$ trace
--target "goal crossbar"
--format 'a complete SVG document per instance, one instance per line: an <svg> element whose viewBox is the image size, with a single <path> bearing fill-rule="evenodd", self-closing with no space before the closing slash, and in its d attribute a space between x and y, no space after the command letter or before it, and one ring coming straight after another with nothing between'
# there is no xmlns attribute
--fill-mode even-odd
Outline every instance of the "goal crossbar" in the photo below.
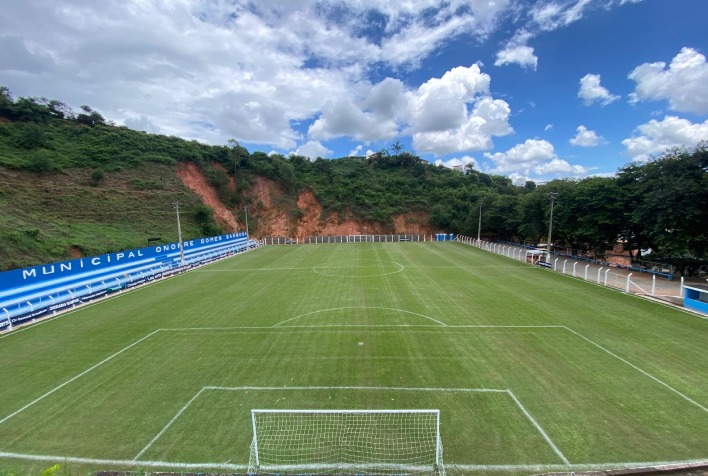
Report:
<svg viewBox="0 0 708 476"><path fill-rule="evenodd" d="M423 409L399 410L323 409L252 409L253 437L249 462L249 474L278 472L291 473L363 474L367 472L374 474L399 474L422 473L444 475L440 434L440 411Z"/></svg>

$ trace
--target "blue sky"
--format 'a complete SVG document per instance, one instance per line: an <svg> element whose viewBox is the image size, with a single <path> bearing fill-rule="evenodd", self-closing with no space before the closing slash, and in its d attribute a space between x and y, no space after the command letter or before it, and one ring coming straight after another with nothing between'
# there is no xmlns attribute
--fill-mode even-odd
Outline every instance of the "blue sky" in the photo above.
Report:
<svg viewBox="0 0 708 476"><path fill-rule="evenodd" d="M133 0L117 2L28 0L5 3L0 15L0 82L16 96L40 96L62 100L76 109L86 103L119 125L221 145L234 138L250 150L328 158L373 153L398 141L423 159L447 166L471 164L480 171L507 175L518 183L613 173L626 163L650 159L670 147L691 147L708 138L708 32L704 24L708 11L707 0L462 0L352 1Z"/></svg>

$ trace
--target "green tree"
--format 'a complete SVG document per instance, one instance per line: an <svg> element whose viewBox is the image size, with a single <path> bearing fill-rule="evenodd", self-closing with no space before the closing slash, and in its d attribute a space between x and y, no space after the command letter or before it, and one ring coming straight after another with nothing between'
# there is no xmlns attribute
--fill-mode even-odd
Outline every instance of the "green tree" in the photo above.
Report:
<svg viewBox="0 0 708 476"><path fill-rule="evenodd" d="M394 144L391 145L391 148L396 156L400 155L404 150L405 146L402 145L398 139Z"/></svg>
<svg viewBox="0 0 708 476"><path fill-rule="evenodd" d="M105 125L106 123L104 117L99 113L86 105L82 105L80 110L84 111L76 116L76 122L87 125L91 127L94 127L98 125Z"/></svg>
<svg viewBox="0 0 708 476"><path fill-rule="evenodd" d="M34 123L24 123L22 128L20 130L20 136L17 144L26 149L36 149L45 146L47 143L47 138L45 132L46 128Z"/></svg>
<svg viewBox="0 0 708 476"><path fill-rule="evenodd" d="M11 93L9 89L4 86L0 86L0 117L11 118L13 113L14 101Z"/></svg>
<svg viewBox="0 0 708 476"><path fill-rule="evenodd" d="M684 256L708 258L708 143L702 143L692 150L678 149L672 150L659 157L644 164L630 164L621 169L618 175L619 183L626 189L625 204L632 232L631 237L639 236L643 238L643 242L636 243L636 247L651 247L658 255L669 256Z"/></svg>

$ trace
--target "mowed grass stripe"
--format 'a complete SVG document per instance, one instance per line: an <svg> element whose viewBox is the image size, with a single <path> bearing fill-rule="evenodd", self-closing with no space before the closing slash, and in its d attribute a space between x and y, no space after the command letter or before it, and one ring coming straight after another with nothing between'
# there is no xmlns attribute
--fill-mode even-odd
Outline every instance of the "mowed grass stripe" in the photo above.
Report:
<svg viewBox="0 0 708 476"><path fill-rule="evenodd" d="M705 352L706 322L674 310L455 243L271 246L138 290L0 340L0 363L0 382L0 420L50 391L54 392L0 425L0 451L109 459L132 459L203 386L287 386L291 385L502 388L513 392L572 463L596 464L704 458L708 441L706 413L630 366L566 330L552 327L470 328L443 327L428 318L453 326L566 326L703 405L708 401ZM446 436L445 445L458 445L458 462L469 466L553 464L536 445L514 444L518 451L504 450L500 435L513 435L514 417L504 409L491 412L477 430L492 442L475 454L461 429ZM181 331L162 331L66 385L61 385L153 331L180 327ZM182 455L179 434L162 455ZM456 409L449 401L447 418L473 411ZM271 327L289 319L303 328ZM350 395L353 403L367 404L361 396ZM336 270L336 276L317 273L325 269ZM190 416L180 424L195 425Z"/></svg>

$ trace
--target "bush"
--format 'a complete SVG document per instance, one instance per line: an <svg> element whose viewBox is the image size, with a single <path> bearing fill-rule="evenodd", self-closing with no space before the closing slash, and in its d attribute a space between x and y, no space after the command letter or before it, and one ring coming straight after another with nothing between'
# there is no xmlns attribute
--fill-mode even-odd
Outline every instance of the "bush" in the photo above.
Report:
<svg viewBox="0 0 708 476"><path fill-rule="evenodd" d="M98 168L98 169L93 170L90 176L90 184L93 186L97 186L104 181L105 175L104 171L102 169Z"/></svg>
<svg viewBox="0 0 708 476"><path fill-rule="evenodd" d="M41 173L48 172L52 170L52 160L47 150L39 150L31 154L27 166L27 170L36 173Z"/></svg>

